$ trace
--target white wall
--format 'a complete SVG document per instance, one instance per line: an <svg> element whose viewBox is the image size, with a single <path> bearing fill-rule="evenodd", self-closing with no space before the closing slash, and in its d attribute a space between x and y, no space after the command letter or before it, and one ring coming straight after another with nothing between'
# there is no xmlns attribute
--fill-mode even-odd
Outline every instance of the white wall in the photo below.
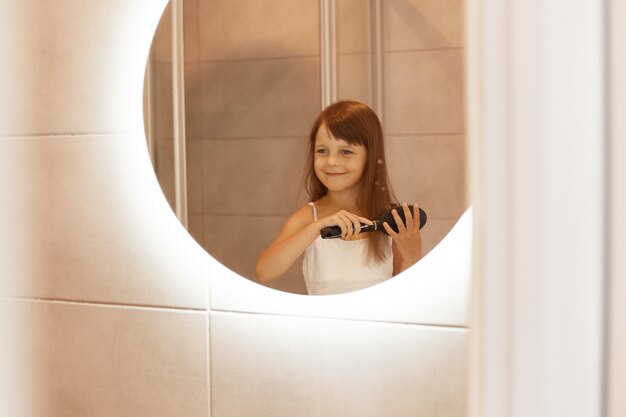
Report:
<svg viewBox="0 0 626 417"><path fill-rule="evenodd" d="M472 2L472 15L481 19L475 24L470 47L479 51L472 68L473 81L481 82L472 95L474 108L480 108L473 119L473 192L476 199L475 294L472 321L472 388L471 415L489 417L622 416L624 408L618 397L624 390L624 366L617 352L623 352L622 321L623 279L623 211L624 167L623 135L623 53L617 50L623 43L623 7L616 2L578 1L486 1Z"/></svg>

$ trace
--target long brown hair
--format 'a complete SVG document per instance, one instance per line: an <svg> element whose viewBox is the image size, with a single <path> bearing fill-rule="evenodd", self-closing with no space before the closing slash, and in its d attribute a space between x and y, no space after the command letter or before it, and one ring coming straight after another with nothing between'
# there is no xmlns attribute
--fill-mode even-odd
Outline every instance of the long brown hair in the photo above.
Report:
<svg viewBox="0 0 626 417"><path fill-rule="evenodd" d="M309 139L308 156L308 164L305 174L305 187L311 201L316 201L326 195L328 191L315 174L314 163L315 140L319 129L323 125L334 138L342 139L351 144L364 146L367 151L367 158L357 202L358 206L364 208L369 219L376 220L386 211L390 209L393 203L393 192L390 185L387 172L381 123L373 110L365 104L354 101L338 101L325 108L318 116L312 126ZM373 233L368 240L368 256L378 262L382 262L387 256L385 249L387 242L387 237L381 233Z"/></svg>

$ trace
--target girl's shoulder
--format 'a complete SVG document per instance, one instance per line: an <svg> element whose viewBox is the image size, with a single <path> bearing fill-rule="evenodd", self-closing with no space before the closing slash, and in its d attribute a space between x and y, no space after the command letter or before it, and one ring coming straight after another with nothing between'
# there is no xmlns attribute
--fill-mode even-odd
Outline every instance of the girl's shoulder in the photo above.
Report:
<svg viewBox="0 0 626 417"><path fill-rule="evenodd" d="M314 211L315 209L312 205L307 203L295 211L289 218L287 222L296 226L303 227L314 222L315 220L315 215Z"/></svg>

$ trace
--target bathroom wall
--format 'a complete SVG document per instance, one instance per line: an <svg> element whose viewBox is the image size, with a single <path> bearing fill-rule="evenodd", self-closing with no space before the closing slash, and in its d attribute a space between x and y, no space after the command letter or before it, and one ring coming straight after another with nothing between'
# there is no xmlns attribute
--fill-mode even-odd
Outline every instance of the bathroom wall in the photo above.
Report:
<svg viewBox="0 0 626 417"><path fill-rule="evenodd" d="M151 39L166 2L150 0L64 0L54 3L25 0L13 8L20 29L8 33L19 53L11 55L14 75L1 81L13 88L12 110L23 118L10 118L0 126L3 142L15 165L0 168L13 182L5 190L9 206L23 201L21 216L11 220L11 259L26 260L18 271L0 265L6 281L1 291L22 317L22 341L29 364L15 380L34 416L155 416L222 417L247 415L300 416L464 416L466 401L467 292L469 284L471 225L467 216L461 237L449 240L447 249L441 245L411 271L376 288L334 297L307 297L275 291L244 280L212 260L179 224L161 191L146 150L142 106L144 70ZM449 262L448 252L457 254L456 263Z"/></svg>
<svg viewBox="0 0 626 417"><path fill-rule="evenodd" d="M3 188L3 217L12 212L10 235L11 248L7 255L18 268L8 269L2 261L3 296L13 296L7 302L12 308L11 324L21 326L20 348L29 366L19 366L12 380L13 390L23 393L23 416L126 416L205 415L208 407L207 370L207 286L208 266L202 249L190 241L169 209L155 179L146 152L141 102L144 68L150 41L165 2L152 0L96 1L70 0L52 3L27 0L11 5L10 18L15 24L13 31L2 25L2 39L10 39L13 47L7 73L3 73L2 85L10 85L12 116L0 125L3 149L14 164L0 168L11 187ZM16 409L8 409L2 404L3 415L20 416Z"/></svg>
<svg viewBox="0 0 626 417"><path fill-rule="evenodd" d="M277 234L291 212L306 202L302 181L307 131L320 109L319 0L298 1L276 0L260 3L250 0L231 2L208 0L184 0L185 44L188 201L190 233L211 255L244 277L253 278L256 259L261 251ZM465 170L463 1L459 0L435 1L413 0L382 1L383 79L383 107L381 116L386 134L389 171L397 197L402 201L419 202L429 213L428 227L423 230L423 253L428 253L445 235L468 206L465 188ZM372 105L371 38L371 3L360 0L338 0L336 4L337 34L337 99L358 99ZM174 202L171 108L171 39L168 7L152 45L154 129L157 142L156 171L168 201ZM306 293L298 260L288 273L267 286L297 293Z"/></svg>

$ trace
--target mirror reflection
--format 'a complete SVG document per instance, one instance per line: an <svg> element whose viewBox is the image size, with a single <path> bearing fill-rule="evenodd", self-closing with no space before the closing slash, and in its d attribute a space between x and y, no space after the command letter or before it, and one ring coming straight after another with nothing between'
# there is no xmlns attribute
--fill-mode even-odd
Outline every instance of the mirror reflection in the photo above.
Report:
<svg viewBox="0 0 626 417"><path fill-rule="evenodd" d="M320 110L329 104L328 86L331 79L332 100L356 100L375 110L383 125L387 173L398 201L416 202L428 212L428 223L421 232L422 255L427 254L447 233L467 207L465 181L464 75L463 60L463 5L461 1L388 0L384 1L336 0L332 12L324 12L319 0L276 0L266 1L184 0L184 83L187 211L189 232L213 257L244 277L256 280L256 259L278 236L288 218L310 200L303 188L309 131ZM173 156L172 35L171 13L168 7L157 29L147 71L145 95L146 125L157 175L167 199L174 207L175 183ZM263 285L295 293L307 294L301 259L297 259L285 273ZM331 33L331 55L324 43L324 32ZM329 55L334 61L331 72L322 68Z"/></svg>
<svg viewBox="0 0 626 417"><path fill-rule="evenodd" d="M412 266L421 258L420 218L412 216L418 211L418 206L393 208L394 203L387 174L382 127L376 114L370 107L356 101L338 101L325 108L314 122L309 139L305 186L311 201L291 215L277 238L262 253L257 262L256 275L261 282L267 282L281 277L300 256L304 256L302 271L308 295L330 295L362 289L384 281ZM395 231L388 220L382 223L381 233L367 233L361 230L377 225L370 219L377 219L390 209L395 221ZM324 230L335 227L340 228L337 234L324 234ZM400 217L400 212L404 214L404 221Z"/></svg>

